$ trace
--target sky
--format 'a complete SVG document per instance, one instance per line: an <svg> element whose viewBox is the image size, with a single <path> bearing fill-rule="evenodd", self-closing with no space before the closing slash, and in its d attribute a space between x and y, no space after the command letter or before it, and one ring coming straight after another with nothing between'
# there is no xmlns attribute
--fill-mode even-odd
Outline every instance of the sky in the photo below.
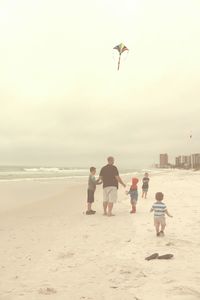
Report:
<svg viewBox="0 0 200 300"><path fill-rule="evenodd" d="M160 153L168 153L172 163L176 155L200 152L200 128L199 123L200 101L200 87L199 83L200 67L200 0L125 0L121 1L117 0L73 0L0 0L0 165L80 166L101 165L105 163L107 156L114 155L117 165L130 168L150 166L158 161ZM118 52L112 48L122 42L128 47L129 52L122 55L120 70L117 71Z"/></svg>

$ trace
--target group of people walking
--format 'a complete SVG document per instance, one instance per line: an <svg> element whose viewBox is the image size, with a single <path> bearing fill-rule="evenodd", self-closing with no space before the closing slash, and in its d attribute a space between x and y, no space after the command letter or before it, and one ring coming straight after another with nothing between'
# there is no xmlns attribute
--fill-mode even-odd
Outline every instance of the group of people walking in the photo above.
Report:
<svg viewBox="0 0 200 300"><path fill-rule="evenodd" d="M119 182L125 189L126 185L125 184L120 177L119 174L118 170L116 166L114 166L114 158L110 156L110 157L107 158L108 164L103 167L102 168L99 175L99 177L96 181L95 174L96 174L96 170L95 166L90 168L90 173L88 181L88 189L87 191L88 195L87 199L88 207L86 214L90 215L95 213L95 211L91 209L91 206L94 201L94 193L96 189L96 185L104 183L103 184L103 205L104 215L107 216L114 216L112 212L113 206L114 204L117 200L117 193Z"/></svg>
<svg viewBox="0 0 200 300"><path fill-rule="evenodd" d="M87 199L87 208L86 215L92 215L96 213L96 211L92 210L92 204L94 201L94 194L96 189L96 185L103 184L103 215L109 217L114 216L113 211L112 213L114 203L116 203L117 199L117 194L119 183L126 189L126 185L123 181L119 175L119 172L117 168L114 164L114 159L111 155L107 159L107 164L101 168L98 179L95 178L96 171L96 167L91 167L89 176L88 180ZM157 193L155 197L157 202L152 206L151 211L154 211L154 223L156 230L157 236L164 235L164 230L166 225L165 220L165 214L171 216L168 212L166 206L162 201L164 196L162 193ZM136 177L132 177L132 183L129 189L126 193L130 195L131 210L130 213L136 213L136 208L138 197L138 189L137 185L139 181ZM146 172L142 180L142 198L146 198L149 186L149 176Z"/></svg>

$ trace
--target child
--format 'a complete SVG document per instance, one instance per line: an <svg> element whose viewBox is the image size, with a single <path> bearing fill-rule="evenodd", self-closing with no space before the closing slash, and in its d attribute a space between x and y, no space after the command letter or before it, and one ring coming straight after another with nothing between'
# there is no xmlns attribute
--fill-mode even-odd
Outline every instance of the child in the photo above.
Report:
<svg viewBox="0 0 200 300"><path fill-rule="evenodd" d="M149 186L149 179L148 175L149 177L148 173L145 173L143 178L142 193L142 198L145 198L146 199Z"/></svg>
<svg viewBox="0 0 200 300"><path fill-rule="evenodd" d="M130 200L132 207L132 211L131 209L130 213L136 213L136 206L138 198L138 195L137 184L139 180L136 178L132 178L132 184L129 191L128 190L127 194L130 194Z"/></svg>
<svg viewBox="0 0 200 300"><path fill-rule="evenodd" d="M150 211L150 212L154 211L154 225L156 229L156 232L157 236L164 236L164 230L166 225L165 218L165 214L166 214L170 217L172 217L172 215L170 215L165 204L162 201L164 197L164 194L160 192L157 192L155 195L155 199L157 200L153 205ZM161 227L161 232L160 229L160 225Z"/></svg>
<svg viewBox="0 0 200 300"><path fill-rule="evenodd" d="M95 179L96 169L95 167L90 167L90 174L88 180L87 198L87 209L86 214L89 215L94 214L97 212L93 210L92 209L92 204L94 201L94 193L96 189L96 185L102 183L99 179L97 180Z"/></svg>

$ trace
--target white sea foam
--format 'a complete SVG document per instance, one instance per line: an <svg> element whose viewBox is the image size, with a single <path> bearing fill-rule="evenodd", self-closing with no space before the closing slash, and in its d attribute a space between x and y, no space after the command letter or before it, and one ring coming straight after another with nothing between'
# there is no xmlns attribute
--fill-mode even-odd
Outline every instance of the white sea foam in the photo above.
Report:
<svg viewBox="0 0 200 300"><path fill-rule="evenodd" d="M21 166L19 167L11 166L5 167L7 166L4 166L0 167L0 180L5 180L3 181L12 180L18 180L33 180L54 179L54 180L58 179L75 178L87 176L89 172L88 169L80 168L74 168L46 167L25 167Z"/></svg>
<svg viewBox="0 0 200 300"><path fill-rule="evenodd" d="M51 172L56 173L84 173L89 171L85 169L70 169L62 168L52 167L54 168L50 167L40 167L38 168L24 168L25 173L26 172L33 173L37 172L35 173L53 173Z"/></svg>

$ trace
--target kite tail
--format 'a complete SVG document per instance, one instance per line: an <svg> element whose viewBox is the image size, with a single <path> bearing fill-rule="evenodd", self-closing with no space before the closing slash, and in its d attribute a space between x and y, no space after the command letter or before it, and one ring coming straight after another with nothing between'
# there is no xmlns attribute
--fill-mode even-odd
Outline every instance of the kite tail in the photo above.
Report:
<svg viewBox="0 0 200 300"><path fill-rule="evenodd" d="M118 66L118 71L120 67L121 54L119 55Z"/></svg>

